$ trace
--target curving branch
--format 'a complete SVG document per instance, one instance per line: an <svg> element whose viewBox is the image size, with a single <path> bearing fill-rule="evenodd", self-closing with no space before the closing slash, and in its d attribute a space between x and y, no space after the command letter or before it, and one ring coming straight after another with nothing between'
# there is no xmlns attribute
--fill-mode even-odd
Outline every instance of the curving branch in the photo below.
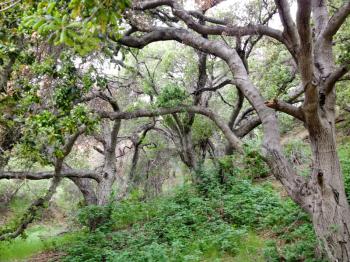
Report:
<svg viewBox="0 0 350 262"><path fill-rule="evenodd" d="M297 32L296 26L292 18L288 1L286 0L275 0L275 3L277 7L281 22L284 28L284 34L286 35L288 40L293 47L294 52L295 50L299 44L299 38Z"/></svg>
<svg viewBox="0 0 350 262"><path fill-rule="evenodd" d="M228 85L234 85L234 84L233 80L227 79L221 82L221 83L214 86L201 88L196 90L191 94L196 95L197 95L203 92L210 91L216 91Z"/></svg>
<svg viewBox="0 0 350 262"><path fill-rule="evenodd" d="M143 11L156 8L162 6L167 6L171 7L174 15L181 20L191 29L202 35L223 35L234 36L257 35L265 35L273 38L286 45L286 42L281 31L271 28L265 25L255 24L257 25L238 26L232 25L224 21L215 21L212 19L203 19L206 20L211 20L211 22L220 22L215 25L205 25L198 22L193 19L193 14L197 17L202 17L197 13L189 12L183 9L183 8L180 4L173 0L152 0L148 1L144 1L134 4L133 9Z"/></svg>
<svg viewBox="0 0 350 262"><path fill-rule="evenodd" d="M162 108L151 110L142 109L131 112L113 112L99 111L95 111L100 117L104 118L108 118L112 120L121 119L131 119L143 117L152 117L184 112L200 114L208 117L219 127L233 147L240 152L242 151L242 143L240 139L233 133L229 127L222 118L209 109L196 106L180 106L172 108Z"/></svg>
<svg viewBox="0 0 350 262"><path fill-rule="evenodd" d="M336 82L341 79L344 75L350 71L350 63L349 65L345 65L341 66L335 70L334 71L327 79L324 85L325 85L325 91L326 95L330 93L333 89L335 85Z"/></svg>
<svg viewBox="0 0 350 262"><path fill-rule="evenodd" d="M0 241L16 238L24 232L30 223L32 223L36 217L38 210L45 208L46 203L50 200L56 191L57 188L61 180L59 177L55 176L48 190L44 196L39 198L31 204L29 208L28 208L23 216L20 221L20 223L13 231L5 232L6 233L0 235Z"/></svg>
<svg viewBox="0 0 350 262"><path fill-rule="evenodd" d="M274 99L275 100L266 101L265 104L269 107L281 112L283 112L289 115L294 117L303 122L305 122L305 118L301 107L299 107L293 106L293 105L286 102L280 100Z"/></svg>
<svg viewBox="0 0 350 262"><path fill-rule="evenodd" d="M331 18L328 23L322 35L325 39L330 39L335 35L350 13L350 1L347 1L343 6L339 8Z"/></svg>
<svg viewBox="0 0 350 262"><path fill-rule="evenodd" d="M35 180L50 179L54 177L55 173L54 171L29 172L23 171L0 171L0 180L3 179L24 179ZM59 177L72 178L88 178L93 179L99 182L100 179L99 174L94 171L88 170L69 169L61 172Z"/></svg>
<svg viewBox="0 0 350 262"><path fill-rule="evenodd" d="M49 188L45 195L36 199L29 207L21 218L19 224L0 235L0 241L16 238L24 232L29 225L36 218L39 211L45 208L46 204L50 201L52 197L55 193L58 186L62 179L61 174L63 171L64 160L71 151L74 144L80 135L85 131L85 127L80 127L76 133L68 137L64 146L63 147L63 154L61 157L53 158L53 162L55 169L52 175L53 179L52 180Z"/></svg>

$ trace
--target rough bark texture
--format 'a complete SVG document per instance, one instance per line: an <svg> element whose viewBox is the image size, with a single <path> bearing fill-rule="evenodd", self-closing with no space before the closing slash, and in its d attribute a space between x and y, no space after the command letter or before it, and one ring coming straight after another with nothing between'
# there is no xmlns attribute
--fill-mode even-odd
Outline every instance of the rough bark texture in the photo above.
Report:
<svg viewBox="0 0 350 262"><path fill-rule="evenodd" d="M98 184L97 191L97 204L102 206L107 204L109 200L112 193L112 187L116 178L117 171L116 164L116 152L117 136L120 128L121 120L115 120L112 127L109 127L109 122L104 123L103 131L105 140L104 147L104 162L103 167L101 173L101 179Z"/></svg>
<svg viewBox="0 0 350 262"><path fill-rule="evenodd" d="M338 79L346 73L349 67L343 66L336 69L333 56L332 45L332 39L350 13L350 1L345 2L329 20L326 0L319 0L297 1L298 5L296 23L292 18L288 1L282 0L275 0L283 28L283 32L268 27L264 25L251 25L238 27L216 19L212 19L186 11L176 0L149 0L136 3L134 9L143 11L156 8L163 5L170 7L172 14L184 23L191 31L185 28L176 27L172 28L166 27L145 26L139 27L134 22L134 29L145 33L137 37L130 35L121 38L120 43L131 47L142 48L148 44L157 41L174 40L204 52L222 58L228 65L233 75L233 81L258 114L259 118L256 125L261 121L264 134L263 149L267 161L275 176L283 185L293 200L311 215L316 233L324 246L330 261L350 261L350 234L348 229L350 225L350 215L349 206L346 200L342 175L336 150L335 129L335 90L334 85ZM238 37L257 34L271 37L282 43L290 53L297 66L305 96L302 108L297 108L288 104L277 102L265 104L262 96L249 78L244 63L235 50L220 41L211 41L201 36L205 35L222 35ZM304 122L306 127L309 131L313 156L313 171L308 180L299 176L284 156L280 143L280 137L276 118L274 110L270 107L289 114ZM199 17L213 24L204 25L194 19ZM136 114L146 116L147 112L139 112ZM157 114L165 113L166 110L158 110ZM230 128L223 133L232 133Z"/></svg>
<svg viewBox="0 0 350 262"><path fill-rule="evenodd" d="M349 205L346 198L345 193L342 175L335 145L334 135L331 129L326 130L320 130L319 132L310 134L313 156L314 154L314 165L311 180L312 188L310 198L310 203L311 207L310 211L315 230L318 236L325 244L325 248L328 255L332 261L350 261L350 233L349 229L350 223L350 218Z"/></svg>

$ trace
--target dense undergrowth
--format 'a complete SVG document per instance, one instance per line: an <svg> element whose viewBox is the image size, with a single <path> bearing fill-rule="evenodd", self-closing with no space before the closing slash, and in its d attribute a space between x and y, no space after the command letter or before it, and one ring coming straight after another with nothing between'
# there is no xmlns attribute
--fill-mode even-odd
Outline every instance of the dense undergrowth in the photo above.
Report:
<svg viewBox="0 0 350 262"><path fill-rule="evenodd" d="M81 209L78 216L78 221L82 226L81 232L58 237L50 237L43 239L40 235L41 230L29 229L27 239L18 239L9 243L2 243L0 247L0 261L12 261L11 258L25 258L37 252L50 249L58 249L66 254L61 260L70 262L87 261L119 261L123 262L136 261L180 261L292 261L323 261L322 254L308 217L299 207L290 200L273 179L266 178L267 170L262 160L252 152L247 152L233 167L231 158L222 158L217 165L205 165L195 176L196 183L188 183L168 192L168 194L146 201L140 192L136 191L126 200L119 202L112 202L104 208L92 206ZM350 146L346 141L339 146L338 151L345 179L346 192L350 197ZM293 161L307 162L310 153L306 145L300 142L294 142L286 146L287 153ZM91 231L89 227L90 220L102 217L105 222L95 230ZM304 166L299 166L303 174L307 172ZM12 205L18 206L19 200L15 199Z"/></svg>
<svg viewBox="0 0 350 262"><path fill-rule="evenodd" d="M140 202L137 197L118 203L111 203L107 208L90 207L82 210L79 217L81 223L88 228L88 221L94 216L105 216L106 222L93 232L87 231L66 249L67 255L63 261L170 261L236 261L232 259L240 253L240 248L251 239L251 232L257 232L261 241L257 241L253 261L289 261L323 261L315 258L317 245L313 230L306 214L302 211L288 198L282 198L269 182L254 184L250 180L226 174L226 183L221 185L219 172L212 168L198 172L196 186L187 185L177 189L170 195L161 197L145 202Z"/></svg>

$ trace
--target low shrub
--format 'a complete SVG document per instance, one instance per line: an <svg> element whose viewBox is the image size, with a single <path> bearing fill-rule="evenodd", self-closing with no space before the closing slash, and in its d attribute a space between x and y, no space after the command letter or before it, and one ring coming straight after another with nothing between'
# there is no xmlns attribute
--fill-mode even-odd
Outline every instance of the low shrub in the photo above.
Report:
<svg viewBox="0 0 350 262"><path fill-rule="evenodd" d="M88 231L66 249L67 255L62 261L136 261L213 261L236 256L242 246L240 242L244 241L251 232L259 232L262 236L268 230L271 241L266 243L264 248L265 260L270 261L322 261L316 259L315 252L317 245L317 241L308 217L301 209L290 200L283 200L269 183L255 185L251 181L229 176L225 184L220 184L219 174L213 169L207 168L198 172L198 185L187 185L175 191L173 195L159 197L144 203L137 199L131 199L109 206L110 218L106 223L92 232ZM98 209L91 209L83 215L86 226L87 216L93 216L107 213Z"/></svg>

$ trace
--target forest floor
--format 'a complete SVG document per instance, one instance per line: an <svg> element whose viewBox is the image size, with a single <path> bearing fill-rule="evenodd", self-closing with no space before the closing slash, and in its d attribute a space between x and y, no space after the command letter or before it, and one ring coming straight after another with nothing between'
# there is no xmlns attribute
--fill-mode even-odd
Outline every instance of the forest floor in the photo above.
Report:
<svg viewBox="0 0 350 262"><path fill-rule="evenodd" d="M0 262L16 262L23 261L28 262L51 261L57 261L58 258L64 254L55 249L67 243L72 236L70 233L66 234L62 234L66 229L62 225L52 224L45 223L45 225L41 224L37 224L32 226L28 229L26 234L26 238L18 238L8 243L4 242L0 243Z"/></svg>
<svg viewBox="0 0 350 262"><path fill-rule="evenodd" d="M37 238L37 234L29 232L29 235L27 239L14 241L5 252L0 254L0 262L52 262L60 261L60 258L66 254L50 245L50 241L57 240L57 235L53 235L44 239ZM264 242L269 234L259 235L255 232L251 231L241 244L237 255L233 257L228 255L221 260L223 262L261 262L265 261L261 251L264 245ZM202 262L212 262L209 260L205 260Z"/></svg>
<svg viewBox="0 0 350 262"><path fill-rule="evenodd" d="M60 259L64 254L63 252L57 251L53 251L47 250L49 251L42 252L31 257L26 261L31 262L45 262L49 261L53 262L61 260Z"/></svg>
<svg viewBox="0 0 350 262"><path fill-rule="evenodd" d="M30 227L27 231L27 238L19 238L8 243L0 243L0 262L19 262L23 261L28 262L60 261L60 258L65 255L61 247L73 242L79 233L61 233L67 231L63 217L50 222L46 219L44 225L40 222ZM275 241L282 245L290 240L288 239L289 235L282 241L276 237L276 233L269 229L264 230L250 230L246 237L242 238L238 246L238 250L234 256L228 254L215 261L230 262L255 262L266 261L264 255L263 251L269 241ZM285 191L279 182L275 180L271 175L269 177L261 179L256 179L253 184L262 187L267 183L273 188L273 191L277 193L282 201L285 201L288 197ZM302 141L307 138L307 133L300 129L291 131L287 136L282 138L282 143L285 144L289 141L295 139ZM349 149L342 144L339 151L341 159L346 164L344 172L347 173L350 167L345 160L348 161ZM296 228L295 232L299 232L298 234L294 233L290 234L292 238L297 238L302 236L310 231L303 232L301 226L301 229ZM298 214L295 218L291 217L294 221L291 225L298 226L295 221L299 221L300 218ZM276 210L280 212L283 218L283 210L290 208L288 205ZM215 257L215 253L209 258L203 260L203 262L211 262ZM238 198L239 202L246 198L242 194L242 199ZM296 248L295 253L300 252ZM2 219L0 215L0 225ZM62 224L57 224L58 220ZM284 232L279 232L279 234L284 234ZM344 136L343 139L348 138Z"/></svg>

